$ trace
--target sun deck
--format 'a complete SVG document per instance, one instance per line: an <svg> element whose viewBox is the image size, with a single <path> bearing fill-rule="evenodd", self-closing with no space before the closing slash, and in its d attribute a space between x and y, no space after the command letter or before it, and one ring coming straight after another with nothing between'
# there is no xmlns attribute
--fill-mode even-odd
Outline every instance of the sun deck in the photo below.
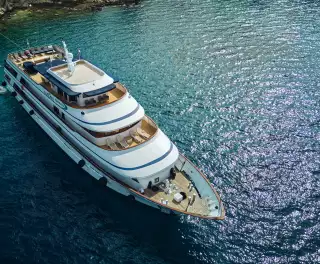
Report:
<svg viewBox="0 0 320 264"><path fill-rule="evenodd" d="M8 58L36 83L40 85L64 103L72 108L83 109L89 109L101 107L110 104L119 100L127 93L127 89L120 83L114 83L112 87L107 91L89 96L85 93L77 93L78 100L70 100L70 96L65 94L64 92L58 92L57 87L42 74L39 72L31 73L24 67L24 63L31 62L36 66L50 63L51 61L64 59L63 49L59 47L54 48L49 46L45 48L44 47L32 49L22 52L9 54ZM91 64L83 60L81 60L76 62L75 72L71 75L68 71L68 64L64 64L52 67L50 70L66 82L72 85L84 84L88 82L94 83L95 81L100 79L105 73Z"/></svg>
<svg viewBox="0 0 320 264"><path fill-rule="evenodd" d="M89 64L84 61L78 61L80 62L76 62L75 68L73 73L72 74L68 71L68 67L66 64L52 68L51 70L62 79L68 83L74 85L84 84L87 83L95 81L101 79L104 73L96 69Z"/></svg>

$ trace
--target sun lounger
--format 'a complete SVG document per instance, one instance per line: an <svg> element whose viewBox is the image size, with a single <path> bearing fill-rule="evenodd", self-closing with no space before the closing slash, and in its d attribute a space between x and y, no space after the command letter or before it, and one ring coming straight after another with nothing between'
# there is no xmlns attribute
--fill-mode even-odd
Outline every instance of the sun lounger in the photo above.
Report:
<svg viewBox="0 0 320 264"><path fill-rule="evenodd" d="M137 129L137 133L141 136L146 139L150 138L150 134L149 134L145 131L139 127Z"/></svg>
<svg viewBox="0 0 320 264"><path fill-rule="evenodd" d="M118 143L124 148L130 147L129 146L129 145L124 139L122 136L118 135L117 138Z"/></svg>
<svg viewBox="0 0 320 264"><path fill-rule="evenodd" d="M13 55L14 59L18 62L21 62L21 58L19 57L17 53L14 53Z"/></svg>
<svg viewBox="0 0 320 264"><path fill-rule="evenodd" d="M25 59L29 58L21 52L20 52L17 54L21 57L19 58Z"/></svg>
<svg viewBox="0 0 320 264"><path fill-rule="evenodd" d="M29 50L25 50L24 53L28 58L31 58L32 56Z"/></svg>
<svg viewBox="0 0 320 264"><path fill-rule="evenodd" d="M103 100L109 100L109 96L107 94L103 94L103 96L102 94Z"/></svg>
<svg viewBox="0 0 320 264"><path fill-rule="evenodd" d="M34 48L30 48L29 51L32 55L34 55L35 49Z"/></svg>
<svg viewBox="0 0 320 264"><path fill-rule="evenodd" d="M136 131L132 130L130 130L130 134L134 141L138 143L142 143L144 140L140 137Z"/></svg>
<svg viewBox="0 0 320 264"><path fill-rule="evenodd" d="M106 141L107 146L111 149L114 150L119 150L119 149L115 142L114 143L111 139L107 138Z"/></svg>

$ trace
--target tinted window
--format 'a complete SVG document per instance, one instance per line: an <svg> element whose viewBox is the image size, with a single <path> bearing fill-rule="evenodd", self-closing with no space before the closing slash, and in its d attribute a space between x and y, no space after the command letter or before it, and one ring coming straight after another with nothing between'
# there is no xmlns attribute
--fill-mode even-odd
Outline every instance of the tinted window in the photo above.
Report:
<svg viewBox="0 0 320 264"><path fill-rule="evenodd" d="M77 100L76 96L69 96L69 101L71 101L76 102Z"/></svg>
<svg viewBox="0 0 320 264"><path fill-rule="evenodd" d="M25 79L21 77L20 81L23 86L29 89L30 89L30 86Z"/></svg>
<svg viewBox="0 0 320 264"><path fill-rule="evenodd" d="M17 73L6 61L5 66L5 68L15 77L17 77Z"/></svg>
<svg viewBox="0 0 320 264"><path fill-rule="evenodd" d="M12 82L11 81L10 77L6 74L4 75L6 76L4 76L8 83Z"/></svg>

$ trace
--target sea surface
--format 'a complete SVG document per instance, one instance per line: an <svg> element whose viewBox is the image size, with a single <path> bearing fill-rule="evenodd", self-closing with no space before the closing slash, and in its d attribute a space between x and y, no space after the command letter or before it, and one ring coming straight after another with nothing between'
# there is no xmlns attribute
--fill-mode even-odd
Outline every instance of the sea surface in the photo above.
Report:
<svg viewBox="0 0 320 264"><path fill-rule="evenodd" d="M16 19L7 22L5 34L19 46L26 47L26 39L33 45L57 43L64 39L75 55L79 48L83 56L120 79L177 146L203 170L221 195L226 208L226 219L222 221L210 221L181 216L168 216L100 186L63 153L27 114L13 97L0 96L0 264L23 263L185 263L320 263L320 2L314 0L143 0L139 5L128 7L109 7L98 13L46 14L29 15L22 20ZM7 53L18 49L13 43L0 36L0 52L1 64Z"/></svg>

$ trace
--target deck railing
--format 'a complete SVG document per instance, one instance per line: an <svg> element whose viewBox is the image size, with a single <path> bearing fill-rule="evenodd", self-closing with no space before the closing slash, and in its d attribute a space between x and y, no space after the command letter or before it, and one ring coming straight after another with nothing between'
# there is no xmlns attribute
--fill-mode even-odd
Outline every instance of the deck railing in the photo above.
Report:
<svg viewBox="0 0 320 264"><path fill-rule="evenodd" d="M213 201L219 208L218 207L219 214L221 214L223 209L223 206L220 198L218 194L204 174L193 164L185 157L181 154L180 154L178 159L175 165L176 167L179 171L183 171L189 178L193 183L199 194L200 194L201 198L207 198L213 200Z"/></svg>

